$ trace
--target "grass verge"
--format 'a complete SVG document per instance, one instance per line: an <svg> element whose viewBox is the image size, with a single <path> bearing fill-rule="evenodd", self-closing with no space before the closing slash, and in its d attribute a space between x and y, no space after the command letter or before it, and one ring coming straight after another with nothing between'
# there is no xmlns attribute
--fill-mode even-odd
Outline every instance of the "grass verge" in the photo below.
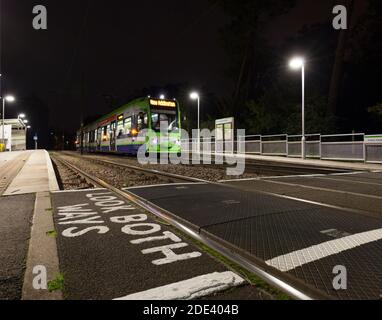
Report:
<svg viewBox="0 0 382 320"><path fill-rule="evenodd" d="M60 290L63 291L64 287L64 276L61 272L56 278L48 282L48 288L49 292L52 292Z"/></svg>

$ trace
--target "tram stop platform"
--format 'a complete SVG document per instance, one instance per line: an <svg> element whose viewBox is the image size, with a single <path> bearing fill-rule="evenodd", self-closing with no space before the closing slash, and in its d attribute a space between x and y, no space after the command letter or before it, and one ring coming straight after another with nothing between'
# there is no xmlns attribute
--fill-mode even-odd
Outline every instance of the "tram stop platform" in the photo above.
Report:
<svg viewBox="0 0 382 320"><path fill-rule="evenodd" d="M48 151L43 150L24 151L0 153L0 299L18 300L24 297L23 291L24 275L31 278L27 281L32 284L33 266L44 265L47 269L48 277L58 272L58 263L55 245L55 239L47 237L47 232L54 230L53 221L51 211L50 192L60 190ZM52 299L58 294L51 294ZM29 298L35 298L32 294Z"/></svg>
<svg viewBox="0 0 382 320"><path fill-rule="evenodd" d="M342 170L361 171L382 171L382 163L372 163L351 161L339 160L338 161L332 160L315 159L311 158L304 159L295 157L275 156L260 155L250 154L235 154L231 155L229 154L216 154L214 153L210 155L215 155L224 156L225 158L240 159L273 163L278 163L284 165L297 165L314 167L332 169Z"/></svg>
<svg viewBox="0 0 382 320"><path fill-rule="evenodd" d="M58 184L52 164L48 152L44 150L39 150L35 151L27 151L4 153L0 153L0 176L4 183L3 188L6 190L1 194L4 196L16 195L59 190Z"/></svg>

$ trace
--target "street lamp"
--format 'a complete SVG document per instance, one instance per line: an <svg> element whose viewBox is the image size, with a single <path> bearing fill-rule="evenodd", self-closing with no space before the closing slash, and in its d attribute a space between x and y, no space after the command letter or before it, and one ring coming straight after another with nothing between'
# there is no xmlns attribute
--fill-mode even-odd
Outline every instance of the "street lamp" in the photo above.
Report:
<svg viewBox="0 0 382 320"><path fill-rule="evenodd" d="M29 124L27 127L26 125L25 134L25 150L27 150L27 146L28 140L27 142L28 138L28 130L32 128L31 127Z"/></svg>
<svg viewBox="0 0 382 320"><path fill-rule="evenodd" d="M302 138L301 142L302 154L302 159L306 159L306 147L305 126L305 61L303 58L299 57L295 57L290 61L289 65L291 69L297 70L301 69L302 73Z"/></svg>
<svg viewBox="0 0 382 320"><path fill-rule="evenodd" d="M164 100L165 99L165 95L163 94L161 94L160 97L161 100Z"/></svg>
<svg viewBox="0 0 382 320"><path fill-rule="evenodd" d="M190 98L193 100L197 100L198 114L198 119L197 123L198 127L198 144L197 149L198 147L198 152L200 152L200 97L198 93L197 92L193 92L190 94Z"/></svg>
<svg viewBox="0 0 382 320"><path fill-rule="evenodd" d="M2 143L4 146L5 149L5 102L14 102L15 100L15 98L13 96L9 95L2 98L3 102L2 100Z"/></svg>
<svg viewBox="0 0 382 320"><path fill-rule="evenodd" d="M26 117L24 113L22 113L18 115L19 120L20 119L24 119Z"/></svg>

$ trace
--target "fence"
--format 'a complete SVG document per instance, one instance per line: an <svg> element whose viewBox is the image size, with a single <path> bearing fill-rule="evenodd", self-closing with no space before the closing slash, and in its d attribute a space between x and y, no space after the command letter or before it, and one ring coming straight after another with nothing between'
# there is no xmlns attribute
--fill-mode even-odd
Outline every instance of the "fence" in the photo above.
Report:
<svg viewBox="0 0 382 320"><path fill-rule="evenodd" d="M382 163L382 135L366 135L362 133L354 133L352 134L342 134L332 135L310 134L306 135L306 141L305 146L307 158L327 160L348 161L374 163ZM208 139L201 139L200 146L201 152L216 153L236 153L252 155L280 156L294 158L301 157L302 148L301 135L292 135L283 134L279 135L255 135L240 137L239 141L235 142L233 148L231 142L226 144L222 142L217 142L214 138ZM198 148L197 139L182 140L182 147L184 152L197 152ZM238 148L239 142L246 148Z"/></svg>
<svg viewBox="0 0 382 320"><path fill-rule="evenodd" d="M340 160L361 161L365 161L365 151L364 134L347 134L345 135L327 135L321 137L321 144L322 148L321 155L321 159L330 160Z"/></svg>

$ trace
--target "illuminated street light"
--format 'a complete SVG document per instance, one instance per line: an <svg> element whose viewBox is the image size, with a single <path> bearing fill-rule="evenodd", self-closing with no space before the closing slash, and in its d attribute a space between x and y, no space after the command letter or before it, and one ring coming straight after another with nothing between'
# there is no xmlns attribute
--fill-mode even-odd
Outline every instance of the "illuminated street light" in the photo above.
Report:
<svg viewBox="0 0 382 320"><path fill-rule="evenodd" d="M190 98L194 100L200 99L199 98L199 94L197 92L193 92L190 94Z"/></svg>
<svg viewBox="0 0 382 320"><path fill-rule="evenodd" d="M161 100L164 100L165 99L165 95L161 94L160 97Z"/></svg>
<svg viewBox="0 0 382 320"><path fill-rule="evenodd" d="M293 58L290 62L289 66L293 69L299 69L303 67L305 63L303 58L297 57L295 58Z"/></svg>
<svg viewBox="0 0 382 320"><path fill-rule="evenodd" d="M2 103L2 143L4 146L5 148L5 102L14 102L15 100L15 98L13 96L9 95L1 99L3 100Z"/></svg>
<svg viewBox="0 0 382 320"><path fill-rule="evenodd" d="M198 144L197 149L200 153L200 97L198 93L197 92L193 92L190 94L190 98L193 100L197 100L198 114L198 122L197 120L198 126L198 140L197 138Z"/></svg>
<svg viewBox="0 0 382 320"><path fill-rule="evenodd" d="M8 102L14 102L15 101L15 97L10 95L9 95L5 97L5 100Z"/></svg>
<svg viewBox="0 0 382 320"><path fill-rule="evenodd" d="M305 61L303 58L299 57L295 57L290 61L289 65L291 69L297 70L301 69L302 75L302 138L301 142L302 154L302 159L306 159L306 147L305 126Z"/></svg>
<svg viewBox="0 0 382 320"><path fill-rule="evenodd" d="M28 124L29 121L28 120L24 120L22 121L26 124Z"/></svg>
<svg viewBox="0 0 382 320"><path fill-rule="evenodd" d="M27 116L23 113L21 114L19 114L18 117L19 119L23 119Z"/></svg>

